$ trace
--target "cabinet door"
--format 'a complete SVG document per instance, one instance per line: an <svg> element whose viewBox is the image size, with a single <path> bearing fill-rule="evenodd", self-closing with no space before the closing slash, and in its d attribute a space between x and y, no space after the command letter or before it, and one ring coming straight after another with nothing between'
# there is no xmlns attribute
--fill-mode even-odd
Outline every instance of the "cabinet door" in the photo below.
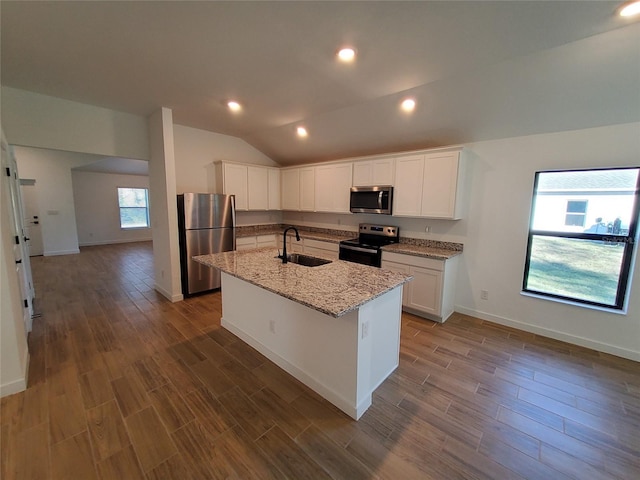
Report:
<svg viewBox="0 0 640 480"><path fill-rule="evenodd" d="M350 188L352 184L352 163L335 165L333 169L332 182L327 187L327 191L332 192L334 212L343 213L350 213Z"/></svg>
<svg viewBox="0 0 640 480"><path fill-rule="evenodd" d="M255 236L251 236L247 237L241 237L236 239L236 250L239 251L255 249L257 245Z"/></svg>
<svg viewBox="0 0 640 480"><path fill-rule="evenodd" d="M359 161L353 163L353 186L369 186L373 185L373 161Z"/></svg>
<svg viewBox="0 0 640 480"><path fill-rule="evenodd" d="M249 166L247 169L248 210L268 210L268 172L266 168L262 167L253 167Z"/></svg>
<svg viewBox="0 0 640 480"><path fill-rule="evenodd" d="M258 235L260 236L256 236L256 245L258 248L265 247L275 247L277 246L276 237L275 235Z"/></svg>
<svg viewBox="0 0 640 480"><path fill-rule="evenodd" d="M408 265L392 262L382 260L381 268L387 270L407 275L411 275L410 270L411 267ZM403 284L402 303L403 306L409 305L408 304L413 281Z"/></svg>
<svg viewBox="0 0 640 480"><path fill-rule="evenodd" d="M424 163L424 155L409 155L396 158L395 170L395 180L393 210L393 215L404 216L421 216Z"/></svg>
<svg viewBox="0 0 640 480"><path fill-rule="evenodd" d="M442 284L442 272L421 267L410 266L410 274L415 278L410 282L411 288L408 293L407 306L435 316L440 316L441 312Z"/></svg>
<svg viewBox="0 0 640 480"><path fill-rule="evenodd" d="M393 158L387 158L385 159L374 160L372 163L372 181L371 185L394 185L394 173L395 163Z"/></svg>
<svg viewBox="0 0 640 480"><path fill-rule="evenodd" d="M228 163L223 164L223 176L224 174L223 185L225 194L231 194L235 195L236 210L248 210L247 183L247 166Z"/></svg>
<svg viewBox="0 0 640 480"><path fill-rule="evenodd" d="M300 169L288 169L281 172L281 192L282 210L300 210Z"/></svg>
<svg viewBox="0 0 640 480"><path fill-rule="evenodd" d="M352 163L347 164L329 165L316 167L315 172L315 211L326 212L349 213L350 189L352 181Z"/></svg>
<svg viewBox="0 0 640 480"><path fill-rule="evenodd" d="M315 207L315 167L300 168L300 210L307 211L314 211Z"/></svg>
<svg viewBox="0 0 640 480"><path fill-rule="evenodd" d="M322 241L311 239L304 239L304 253L310 255L333 260L338 260L339 254L339 245L335 243Z"/></svg>
<svg viewBox="0 0 640 480"><path fill-rule="evenodd" d="M268 210L281 210L281 191L280 170L276 168L268 168Z"/></svg>
<svg viewBox="0 0 640 480"><path fill-rule="evenodd" d="M428 154L425 155L423 189L421 215L426 217L441 218L456 218L455 212L459 162L459 152L448 152Z"/></svg>

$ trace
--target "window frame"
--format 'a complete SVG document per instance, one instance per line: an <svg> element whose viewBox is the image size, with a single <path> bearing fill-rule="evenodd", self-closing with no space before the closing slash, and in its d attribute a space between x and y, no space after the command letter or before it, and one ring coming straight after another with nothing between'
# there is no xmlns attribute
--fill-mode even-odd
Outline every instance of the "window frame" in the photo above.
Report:
<svg viewBox="0 0 640 480"><path fill-rule="evenodd" d="M578 169L544 170L535 172L528 233L524 272L522 286L522 293L539 297L548 298L588 307L596 307L620 312L625 310L628 299L628 289L631 280L630 276L633 270L634 248L637 242L637 232L640 213L640 171L637 176L632 211L629 223L629 228L626 235L607 233L565 232L550 230L534 230L533 225L535 214L536 199L540 174L547 173L597 171L640 169L639 166L633 167L609 167ZM535 236L541 237L562 238L597 241L608 243L623 244L623 252L616 296L614 305L535 290L527 288L527 283L530 267L532 243Z"/></svg>
<svg viewBox="0 0 640 480"><path fill-rule="evenodd" d="M149 189L146 187L130 187L118 186L117 189L118 218L119 218L120 229L123 230L149 229L150 227L149 197ZM120 203L120 189L135 190L145 190L145 199L146 207L136 207L122 206ZM122 208L129 209L141 209L145 210L146 222L146 226L122 226Z"/></svg>
<svg viewBox="0 0 640 480"><path fill-rule="evenodd" d="M580 226L584 227L586 223L586 213L588 209L588 200L577 200L567 200L567 204L565 214L565 226ZM568 206L572 203L576 203L580 202L584 204L584 212L570 211ZM575 216L580 215L582 219L582 223L580 225L572 224L567 223L567 217L570 215Z"/></svg>

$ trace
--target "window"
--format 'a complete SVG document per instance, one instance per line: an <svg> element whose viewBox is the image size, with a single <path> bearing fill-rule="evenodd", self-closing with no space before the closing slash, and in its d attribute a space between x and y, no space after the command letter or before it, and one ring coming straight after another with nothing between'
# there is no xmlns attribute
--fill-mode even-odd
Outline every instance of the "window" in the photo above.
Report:
<svg viewBox="0 0 640 480"><path fill-rule="evenodd" d="M122 229L139 228L144 228L149 227L148 196L148 190L144 188L118 188L118 198L120 214L120 224Z"/></svg>
<svg viewBox="0 0 640 480"><path fill-rule="evenodd" d="M570 226L579 226L583 227L585 225L585 221L587 205L587 201L568 200L567 204L565 221L565 225Z"/></svg>
<svg viewBox="0 0 640 480"><path fill-rule="evenodd" d="M624 306L637 230L640 190L640 167L610 169L536 172L523 285L525 292L597 306L621 310Z"/></svg>

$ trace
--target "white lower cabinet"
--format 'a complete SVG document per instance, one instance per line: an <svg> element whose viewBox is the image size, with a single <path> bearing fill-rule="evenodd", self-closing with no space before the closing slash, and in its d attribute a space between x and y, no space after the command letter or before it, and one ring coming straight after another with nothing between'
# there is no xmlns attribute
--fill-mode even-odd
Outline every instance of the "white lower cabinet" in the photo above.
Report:
<svg viewBox="0 0 640 480"><path fill-rule="evenodd" d="M257 245L255 236L249 236L243 237L236 238L236 250L238 251L255 249Z"/></svg>
<svg viewBox="0 0 640 480"><path fill-rule="evenodd" d="M275 234L271 234L269 235L260 235L256 236L256 244L257 248L268 247L274 247L274 249L277 245L276 236Z"/></svg>
<svg viewBox="0 0 640 480"><path fill-rule="evenodd" d="M277 235L271 234L267 235L264 235L240 237L236 239L236 250L238 251L256 249L254 248L273 247L277 247L276 236Z"/></svg>
<svg viewBox="0 0 640 480"><path fill-rule="evenodd" d="M440 260L422 257L386 252L382 252L382 268L414 276L412 281L404 285L403 294L403 310L435 321L444 322L454 311L455 280L457 269L457 256L446 260Z"/></svg>
<svg viewBox="0 0 640 480"><path fill-rule="evenodd" d="M321 241L307 238L307 239L302 238L299 242L295 240L295 235L287 235L287 253L300 253L332 260L338 260L339 252L339 247L337 243ZM280 235L277 240L277 247L282 250L282 236Z"/></svg>
<svg viewBox="0 0 640 480"><path fill-rule="evenodd" d="M304 253L308 255L334 260L338 260L339 254L339 245L335 243L315 240L313 239L304 239Z"/></svg>

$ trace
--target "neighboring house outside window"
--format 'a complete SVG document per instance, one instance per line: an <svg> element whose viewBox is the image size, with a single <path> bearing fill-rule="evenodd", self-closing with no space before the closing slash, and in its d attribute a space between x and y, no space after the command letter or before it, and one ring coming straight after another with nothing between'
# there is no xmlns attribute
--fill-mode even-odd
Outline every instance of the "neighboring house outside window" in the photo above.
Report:
<svg viewBox="0 0 640 480"><path fill-rule="evenodd" d="M124 188L118 187L118 198L120 214L120 225L122 229L143 228L149 228L148 189L144 188Z"/></svg>
<svg viewBox="0 0 640 480"><path fill-rule="evenodd" d="M637 237L640 181L639 177L640 167L610 169L536 172L523 287L525 292L602 307L623 310L628 286L633 251Z"/></svg>

